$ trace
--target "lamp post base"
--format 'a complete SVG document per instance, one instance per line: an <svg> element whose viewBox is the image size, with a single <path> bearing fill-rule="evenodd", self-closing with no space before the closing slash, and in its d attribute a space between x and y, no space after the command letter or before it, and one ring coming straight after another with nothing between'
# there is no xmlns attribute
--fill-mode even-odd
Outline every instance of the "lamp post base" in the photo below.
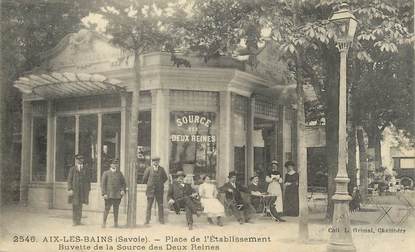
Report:
<svg viewBox="0 0 415 252"><path fill-rule="evenodd" d="M345 251L350 252L355 252L356 250L355 246L352 244L353 245L347 244L329 244L327 247L327 252L341 252Z"/></svg>
<svg viewBox="0 0 415 252"><path fill-rule="evenodd" d="M347 185L350 180L346 177L338 177L335 179L336 183L336 194L331 198L334 202L334 209L332 226L330 228L331 235L327 249L328 252L346 251L350 251L352 252L357 251L355 247L352 240L352 231L350 226L350 222L349 201L351 200L351 196L347 192Z"/></svg>

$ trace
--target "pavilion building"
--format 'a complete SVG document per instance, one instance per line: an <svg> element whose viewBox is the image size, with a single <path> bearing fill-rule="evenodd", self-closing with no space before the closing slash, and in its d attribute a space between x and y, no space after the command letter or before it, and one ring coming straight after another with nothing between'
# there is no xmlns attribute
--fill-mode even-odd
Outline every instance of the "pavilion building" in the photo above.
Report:
<svg viewBox="0 0 415 252"><path fill-rule="evenodd" d="M284 77L285 64L273 65L271 71L265 67L270 56L265 48L257 57L259 63L255 68L233 58L224 56L205 61L197 57L186 57L192 67L174 66L169 53L157 52L141 55L141 83L138 126L139 130L136 152L139 160L137 187L139 208L145 205L144 194L145 186L141 184L141 177L152 156L160 156L162 165L170 175L180 169L195 175L208 174L220 185L225 182L230 171L236 171L241 181L246 183L256 170L263 171L269 168L271 160L278 160L281 164L293 158L295 138L295 112L292 107L292 93L294 89ZM128 155L127 147L131 106L131 95L135 85L134 56L114 46L103 36L94 32L83 30L77 33L68 35L53 49L43 55L43 63L40 67L21 77L14 84L23 94L22 142L21 165L20 200L32 206L46 208L67 209L71 207L67 202L67 177L69 169L73 164L75 153L84 155L92 174L89 210L102 210L102 199L100 191L100 178L104 170L108 169L110 160L117 157L120 161L121 171L126 174Z"/></svg>

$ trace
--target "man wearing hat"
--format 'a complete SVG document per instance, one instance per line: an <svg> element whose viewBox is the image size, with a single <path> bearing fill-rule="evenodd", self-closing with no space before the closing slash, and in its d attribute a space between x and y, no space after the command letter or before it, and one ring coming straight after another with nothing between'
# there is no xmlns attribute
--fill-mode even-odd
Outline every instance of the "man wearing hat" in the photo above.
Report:
<svg viewBox="0 0 415 252"><path fill-rule="evenodd" d="M250 193L250 202L256 211L258 211L261 203L261 199L260 197L263 191L262 190L259 184L259 176L257 175L255 175L250 178L250 182L248 186L248 189Z"/></svg>
<svg viewBox="0 0 415 252"><path fill-rule="evenodd" d="M250 222L251 216L253 212L253 208L249 202L245 201L242 197L241 192L250 193L248 189L236 182L236 174L233 170L228 175L229 181L219 188L219 191L225 193L225 196L233 215L235 216L240 224L246 223Z"/></svg>
<svg viewBox="0 0 415 252"><path fill-rule="evenodd" d="M151 209L155 198L157 202L158 208L159 222L164 225L164 210L163 206L164 184L168 178L164 168L159 165L161 159L157 156L152 158L152 166L148 167L145 171L143 177L143 184L147 184L146 192L147 200L146 219L145 224L149 224L151 219Z"/></svg>
<svg viewBox="0 0 415 252"><path fill-rule="evenodd" d="M81 225L82 209L82 204L88 204L89 200L89 194L91 186L90 185L90 172L88 168L84 164L84 157L79 154L75 156L75 166L71 167L69 171L67 183L68 185L68 191L69 197L68 201L72 204L73 212L73 226Z"/></svg>
<svg viewBox="0 0 415 252"><path fill-rule="evenodd" d="M105 228L106 226L106 222L111 206L113 207L114 223L114 227L118 227L118 217L119 207L121 200L125 193L126 187L125 179L123 175L119 169L119 163L118 159L113 159L110 165L110 169L105 171L102 176L101 183L101 190L105 203L105 208L103 218L103 222L102 227Z"/></svg>
<svg viewBox="0 0 415 252"><path fill-rule="evenodd" d="M189 230L193 230L193 213L198 214L196 205L193 201L193 197L196 197L197 193L193 188L191 184L192 181L190 177L184 178L186 177L183 171L178 171L176 174L176 179L172 183L169 188L168 194L169 204L173 206L173 208L178 215L180 210L184 209L186 213L186 219Z"/></svg>

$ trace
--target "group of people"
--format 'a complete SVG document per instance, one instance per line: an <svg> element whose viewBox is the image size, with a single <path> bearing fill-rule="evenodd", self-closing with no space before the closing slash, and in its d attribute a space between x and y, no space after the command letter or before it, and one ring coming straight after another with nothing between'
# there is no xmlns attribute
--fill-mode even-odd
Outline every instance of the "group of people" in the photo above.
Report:
<svg viewBox="0 0 415 252"><path fill-rule="evenodd" d="M89 203L89 194L91 187L90 182L91 184L89 170L86 168L84 162L84 157L81 155L75 155L75 165L70 168L68 176L68 192L69 196L68 200L71 205L72 203L73 213L73 226L82 225L81 221L82 215L82 206ZM106 227L107 217L111 208L113 208L114 222L114 227L118 227L118 215L120 202L126 191L126 184L125 179L119 168L119 163L118 158L110 161L109 169L103 172L101 183L101 190L104 201L105 208L104 210L102 227Z"/></svg>
<svg viewBox="0 0 415 252"><path fill-rule="evenodd" d="M251 178L251 183L246 187L237 182L237 174L233 171L229 173L228 182L217 188L208 175L202 177L203 182L196 187L191 176L186 176L182 171L178 171L168 189L168 204L176 213L185 212L188 229L193 229L193 214L199 216L202 212L206 214L208 223L223 226L223 218L225 214L225 205L240 224L252 222L252 215L259 203L261 195L268 194L273 197L266 197L277 222L282 220L281 215L298 216L298 174L294 169L294 162L288 161L285 165L288 170L284 180L285 193L283 199L281 185L282 179L278 169L278 162L273 160L271 173L265 179L267 187L265 192L259 185L259 177L256 175ZM106 227L107 217L111 208L113 207L114 227L118 227L118 215L120 202L126 191L125 179L119 168L119 161L115 159L110 162L110 168L102 173L101 190L105 206L103 217L102 227ZM88 197L91 186L89 170L84 167L84 159L82 155L75 155L75 165L69 170L68 181L69 200L73 208L73 226L81 225L82 209L82 204L88 204ZM152 165L145 170L142 181L146 186L147 203L145 224L149 225L151 218L151 210L155 200L158 206L158 219L161 224L165 224L163 199L164 193L164 185L168 179L165 169L160 166L160 158L155 156L152 160ZM218 192L224 193L225 197L224 205L218 199Z"/></svg>
<svg viewBox="0 0 415 252"><path fill-rule="evenodd" d="M248 203L250 203L254 211L262 211L265 203L268 207L270 212L269 214L278 222L282 222L286 221L280 217L285 216L298 216L299 210L298 185L299 177L298 173L294 170L295 164L291 161L287 161L285 165L287 172L285 175L285 180L283 181L281 174L279 171L279 162L274 160L272 163L271 171L265 176L264 181L260 181L261 176L257 174L250 178L250 183L245 190L241 185L239 190L250 194L250 199ZM285 192L283 196L282 190L283 186L285 188ZM234 179L230 178L228 179L231 181Z"/></svg>

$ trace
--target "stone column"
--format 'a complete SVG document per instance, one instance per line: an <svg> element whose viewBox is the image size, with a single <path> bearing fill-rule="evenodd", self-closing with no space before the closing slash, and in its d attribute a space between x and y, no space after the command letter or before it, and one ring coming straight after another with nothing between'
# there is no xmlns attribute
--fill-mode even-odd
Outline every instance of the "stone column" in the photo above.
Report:
<svg viewBox="0 0 415 252"><path fill-rule="evenodd" d="M278 118L277 121L273 121L272 131L271 154L271 160L269 161L276 160L278 161L279 156L278 151L279 153L279 127L278 122L279 124ZM269 165L271 164L266 164Z"/></svg>
<svg viewBox="0 0 415 252"><path fill-rule="evenodd" d="M256 98L252 97L248 106L247 121L246 144L247 142L247 166L246 164L247 170L247 176L245 177L249 178L253 176L254 174L254 148L253 141L254 123L255 103L255 99Z"/></svg>
<svg viewBox="0 0 415 252"><path fill-rule="evenodd" d="M285 115L284 111L284 107L283 105L279 105L278 112L278 120L276 124L277 126L277 145L276 149L277 153L277 159L276 159L279 163L279 172L282 173L283 178L284 176L283 172L284 158L284 140L283 136L284 124L284 119Z"/></svg>
<svg viewBox="0 0 415 252"><path fill-rule="evenodd" d="M286 168L284 166L285 162L289 160L292 160L292 132L292 128L291 115L286 115L292 111L285 106L283 108L283 114L282 121L283 127L282 131L283 139L283 154L281 166L283 167L283 179L285 179Z"/></svg>
<svg viewBox="0 0 415 252"><path fill-rule="evenodd" d="M47 182L49 191L48 196L48 205L49 209L53 209L54 191L54 174L55 176L54 166L55 134L55 128L56 130L55 121L56 121L54 103L50 99L47 103Z"/></svg>
<svg viewBox="0 0 415 252"><path fill-rule="evenodd" d="M151 108L152 112L151 117L151 157L159 156L161 160L159 165L165 168L167 173L169 173L169 146L170 142L169 135L170 118L169 101L169 90L161 89L152 90L152 103Z"/></svg>
<svg viewBox="0 0 415 252"><path fill-rule="evenodd" d="M152 98L151 109L151 157L158 156L160 157L160 166L164 167L168 175L170 173L169 168L169 149L170 141L169 137L170 123L169 94L169 90L161 89L156 89L151 91ZM164 196L164 206L166 206L168 185L167 181L165 185ZM164 211L165 221L169 220L168 219L168 212ZM154 203L154 211L157 212L157 207Z"/></svg>
<svg viewBox="0 0 415 252"><path fill-rule="evenodd" d="M30 170L31 148L31 141L32 119L32 105L30 101L23 101L22 124L22 141L21 164L20 187L20 203L25 206L27 206L28 200L28 188L30 180Z"/></svg>
<svg viewBox="0 0 415 252"><path fill-rule="evenodd" d="M221 91L219 95L219 113L220 111L219 120L219 131L218 154L218 164L216 176L217 184L222 185L226 180L229 172L234 170L233 163L233 143L232 120L232 111L231 92L227 91Z"/></svg>

